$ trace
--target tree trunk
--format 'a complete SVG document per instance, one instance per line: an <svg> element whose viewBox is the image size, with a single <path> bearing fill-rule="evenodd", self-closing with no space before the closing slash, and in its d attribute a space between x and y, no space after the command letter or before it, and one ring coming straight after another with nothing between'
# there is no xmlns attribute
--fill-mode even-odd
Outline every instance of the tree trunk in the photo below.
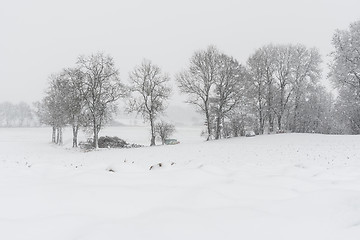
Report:
<svg viewBox="0 0 360 240"><path fill-rule="evenodd" d="M210 120L210 116L209 112L208 107L206 107L205 112L207 124L207 131L208 135L206 141L209 141L211 136L211 127Z"/></svg>
<svg viewBox="0 0 360 240"><path fill-rule="evenodd" d="M262 114L262 110L260 108L259 115L259 134L261 134L261 136L264 132L264 122Z"/></svg>
<svg viewBox="0 0 360 240"><path fill-rule="evenodd" d="M271 134L274 130L274 118L272 114L270 112L268 116L269 126L269 131Z"/></svg>
<svg viewBox="0 0 360 240"><path fill-rule="evenodd" d="M62 127L60 127L59 130L59 140L58 144L61 145L63 144L63 136Z"/></svg>
<svg viewBox="0 0 360 240"><path fill-rule="evenodd" d="M220 139L221 131L221 119L219 115L216 120L216 129L215 138L216 140Z"/></svg>
<svg viewBox="0 0 360 240"><path fill-rule="evenodd" d="M155 136L152 132L151 134L151 141L150 146L155 146L156 145L155 140Z"/></svg>
<svg viewBox="0 0 360 240"><path fill-rule="evenodd" d="M52 143L56 143L56 129L53 125L52 130Z"/></svg>
<svg viewBox="0 0 360 240"><path fill-rule="evenodd" d="M153 117L150 117L151 133L151 141L150 146L155 146L155 133L154 122Z"/></svg>
<svg viewBox="0 0 360 240"><path fill-rule="evenodd" d="M59 128L56 128L57 135L56 140L56 144L59 144L60 139L60 135Z"/></svg>
<svg viewBox="0 0 360 240"><path fill-rule="evenodd" d="M266 105L266 114L268 118L269 127L269 131L271 134L274 130L274 125L273 108L273 101L272 86L272 82L270 79L270 77L268 73L267 76L267 88Z"/></svg>
<svg viewBox="0 0 360 240"><path fill-rule="evenodd" d="M259 112L259 134L263 135L262 134L264 133L264 129L263 110L262 95L262 91L261 91L262 89L260 84L259 83L258 90L258 94L257 98L258 96Z"/></svg>
<svg viewBox="0 0 360 240"><path fill-rule="evenodd" d="M295 132L300 132L300 127L298 126L299 120L299 106L300 98L297 93L295 99L294 116L293 123L293 127L292 131Z"/></svg>
<svg viewBox="0 0 360 240"><path fill-rule="evenodd" d="M277 116L278 125L278 129L280 133L282 129L282 115L283 114Z"/></svg>
<svg viewBox="0 0 360 240"><path fill-rule="evenodd" d="M155 146L155 136L151 136L151 142L150 146Z"/></svg>
<svg viewBox="0 0 360 240"><path fill-rule="evenodd" d="M94 133L93 140L94 148L97 149L98 149L98 130L97 125L95 120L94 119L93 126L93 135Z"/></svg>
<svg viewBox="0 0 360 240"><path fill-rule="evenodd" d="M79 126L73 126L73 147L78 147L77 140L77 138Z"/></svg>

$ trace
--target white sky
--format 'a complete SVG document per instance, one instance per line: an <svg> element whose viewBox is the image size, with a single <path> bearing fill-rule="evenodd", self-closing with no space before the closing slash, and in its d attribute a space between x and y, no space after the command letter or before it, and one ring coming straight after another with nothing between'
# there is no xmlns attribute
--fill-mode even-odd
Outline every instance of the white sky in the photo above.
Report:
<svg viewBox="0 0 360 240"><path fill-rule="evenodd" d="M172 76L184 68L195 50L206 48L210 44L216 45L219 49L245 63L248 56L258 48L269 43L302 43L310 47L317 47L324 56L332 50L331 39L335 29L346 29L350 23L360 19L360 0L317 0L290 1L286 0L205 1L186 0L178 1L150 0L112 1L108 0L88 1L63 0L59 1L41 0L0 0L0 102L6 101L17 102L22 101L31 102L40 100L47 85L47 79L50 74L75 64L77 57L81 54L89 54L101 51L113 56L120 71L122 80L127 82L129 71L144 58L152 60Z"/></svg>

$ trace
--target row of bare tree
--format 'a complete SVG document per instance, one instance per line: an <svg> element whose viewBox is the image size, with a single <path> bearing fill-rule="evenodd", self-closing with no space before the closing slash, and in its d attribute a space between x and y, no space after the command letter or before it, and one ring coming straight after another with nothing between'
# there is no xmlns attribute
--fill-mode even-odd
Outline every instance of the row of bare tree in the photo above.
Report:
<svg viewBox="0 0 360 240"><path fill-rule="evenodd" d="M136 112L142 114L144 120L149 122L151 127L151 145L155 145L155 139L157 132L163 141L170 134L174 131L173 126L163 121L156 123L160 115L164 112L166 104L165 101L169 98L171 90L168 85L169 79L168 74L163 74L160 68L149 61L145 60L130 73L131 85L126 86L120 81L119 72L116 68L113 59L109 56L100 53L89 56L80 56L75 67L62 70L61 72L50 77L50 83L45 97L41 102L37 103L38 115L42 123L50 125L53 129L52 140L55 143L62 144L62 128L67 125L71 125L73 132L73 147L77 147L78 143L77 137L80 126L93 133L93 143L95 148L98 148L98 143L99 133L104 124L108 123L116 112L118 107L116 103L119 99L124 98L128 99L127 112Z"/></svg>
<svg viewBox="0 0 360 240"><path fill-rule="evenodd" d="M360 133L360 111L358 101L360 94L360 43L360 22L352 23L349 30L336 32L333 39L335 50L332 54L334 60L330 64L331 70L329 77L339 90L339 96L336 100L320 83L321 73L321 56L316 48L308 48L303 45L266 45L256 50L248 59L245 65L240 64L236 59L221 52L213 45L204 50L196 51L191 58L187 69L176 75L176 81L181 92L188 95L187 102L193 105L204 116L207 140L233 136L244 135L246 130L254 130L258 135L267 132L281 132ZM111 118L117 109L116 101L121 98L127 99L126 112L139 112L150 125L151 133L150 146L155 145L156 130L174 127L163 122L156 123L165 110L171 92L169 75L162 72L160 68L146 59L129 74L130 85L126 86L120 81L119 74L111 57L103 54L97 54L89 56L80 56L75 67L66 69L57 74L52 75L47 95L38 105L38 114L42 122L53 126L53 142L62 143L62 126L71 125L73 129L73 146L77 147L77 134L80 127L92 130L94 146L98 148L98 135L100 130Z"/></svg>
<svg viewBox="0 0 360 240"><path fill-rule="evenodd" d="M204 50L196 52L191 59L189 68L177 76L177 81L182 92L189 95L188 102L196 106L199 111L203 113L206 120L207 130L207 139L243 135L246 129L253 129L259 134L263 134L266 127L268 132L276 131L309 132L315 132L330 133L327 119L330 110L327 106L331 100L331 97L320 84L321 71L320 67L321 61L320 55L315 48L309 49L302 45L292 45L267 45L255 51L249 58L245 66L211 46Z"/></svg>
<svg viewBox="0 0 360 240"><path fill-rule="evenodd" d="M195 52L186 71L178 74L176 78L181 91L189 96L188 103L195 105L204 116L207 129L206 135L207 139L234 136L245 133L245 129L253 129L258 135L266 132L307 132L343 134L360 134L360 20L351 24L348 30L338 30L334 35L332 42L335 48L331 55L333 59L329 64L331 71L328 77L337 89L339 94L336 98L319 83L322 76L321 57L316 48L308 48L302 44L294 45L266 45L256 50L248 59L246 65L242 66L234 59L220 52L213 45L204 50Z"/></svg>
<svg viewBox="0 0 360 240"><path fill-rule="evenodd" d="M190 60L188 69L178 74L176 78L179 87L182 93L188 94L189 97L187 102L196 106L199 111L205 115L205 123L207 127L207 140L211 139L213 135L217 139L221 138L222 127L226 118L236 111L239 106L245 102L245 93L248 89L249 81L249 77L245 68L235 59L221 52L214 46L210 46L206 50L196 51Z"/></svg>

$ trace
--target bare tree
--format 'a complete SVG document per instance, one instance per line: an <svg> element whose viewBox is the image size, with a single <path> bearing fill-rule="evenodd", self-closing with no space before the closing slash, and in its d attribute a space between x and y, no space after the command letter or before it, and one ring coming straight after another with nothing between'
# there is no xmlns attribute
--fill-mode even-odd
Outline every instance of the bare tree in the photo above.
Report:
<svg viewBox="0 0 360 240"><path fill-rule="evenodd" d="M214 86L218 69L218 58L219 54L217 49L213 46L209 46L206 50L202 50L195 52L190 61L188 69L184 71L177 75L176 79L181 92L189 95L187 102L196 106L199 111L205 115L206 124L207 128L207 140L210 140L212 133L211 127L212 121L210 111L210 104L211 92Z"/></svg>
<svg viewBox="0 0 360 240"><path fill-rule="evenodd" d="M252 79L255 102L255 109L257 110L259 130L261 134L264 124L264 113L269 122L270 133L273 131L274 114L276 115L278 128L279 131L285 130L283 128L289 129L296 131L298 125L301 109L301 100L309 84L317 84L321 74L320 63L321 65L321 57L316 48L309 49L300 44L296 45L268 45L261 48L254 53L248 60L248 66ZM282 125L286 122L286 126Z"/></svg>
<svg viewBox="0 0 360 240"><path fill-rule="evenodd" d="M62 128L69 123L73 129L73 147L77 147L77 136L79 128L84 118L82 109L83 111L84 102L77 87L82 79L80 72L76 69L65 69L59 73L51 75L49 88L47 91L47 95L42 102L36 104L38 111L38 115L42 123L53 126L53 134L52 141L59 144L62 144Z"/></svg>
<svg viewBox="0 0 360 240"><path fill-rule="evenodd" d="M266 72L264 58L264 52L260 49L250 56L247 62L248 69L250 77L251 86L250 90L254 96L254 107L257 113L258 122L259 128L259 134L264 134L264 128L266 116L266 93L265 95L266 85L265 76Z"/></svg>
<svg viewBox="0 0 360 240"><path fill-rule="evenodd" d="M329 75L329 79L330 78L337 88L351 88L356 89L357 93L356 96L360 97L360 20L350 24L349 30L337 30L332 39L332 43L335 48L331 55L332 57L332 61L330 65L331 70Z"/></svg>
<svg viewBox="0 0 360 240"><path fill-rule="evenodd" d="M338 120L339 131L342 133L359 134L360 132L360 63L360 19L358 21L351 23L348 29L344 30L337 30L333 36L332 43L335 49L331 54L332 60L330 64L330 72L328 77L332 82L339 92L335 105L335 116Z"/></svg>
<svg viewBox="0 0 360 240"><path fill-rule="evenodd" d="M50 76L50 84L48 89L44 98L41 102L37 103L37 113L41 123L49 125L52 127L52 142L61 145L62 143L62 128L66 125L67 121L64 104L64 93L62 90L63 79L63 75L61 74L54 74Z"/></svg>
<svg viewBox="0 0 360 240"><path fill-rule="evenodd" d="M291 45L277 45L276 49L274 61L275 61L275 69L274 74L276 81L278 93L276 96L277 101L274 110L277 118L278 126L278 130L282 132L282 119L286 110L287 110L288 105L293 89L293 79L291 75L292 74L293 60L293 55L294 47Z"/></svg>
<svg viewBox="0 0 360 240"><path fill-rule="evenodd" d="M245 90L248 90L247 83L247 74L245 68L238 63L235 59L224 54L220 54L217 59L218 69L218 75L215 79L214 87L214 97L211 98L211 104L216 116L215 119L215 139L219 139L221 136L221 127L227 114L233 110L244 98Z"/></svg>
<svg viewBox="0 0 360 240"><path fill-rule="evenodd" d="M171 89L168 85L169 79L170 81L168 74L163 74L160 68L148 60L143 60L140 66L135 67L135 69L131 72L129 77L131 82L130 88L132 95L130 98L130 105L128 109L129 113L135 111L141 114L144 120L150 122L151 132L151 141L150 146L155 146L155 139L156 135L155 130L155 121L159 115L163 113L166 108L166 101L170 98Z"/></svg>
<svg viewBox="0 0 360 240"><path fill-rule="evenodd" d="M73 147L78 147L78 132L81 125L86 126L87 125L86 121L85 112L85 101L81 95L81 91L80 87L83 80L83 74L79 69L75 68L68 68L63 71L63 82L61 91L63 92L64 98L63 97L65 111L67 116L67 123L71 125L72 129L73 137Z"/></svg>
<svg viewBox="0 0 360 240"><path fill-rule="evenodd" d="M259 133L263 133L266 119L267 119L270 133L274 131L275 100L275 94L276 96L275 87L275 75L274 77L275 67L276 47L270 44L263 47L257 50L248 60L248 66L250 75L253 87L252 90L254 92L255 102L255 108L257 111L259 126Z"/></svg>
<svg viewBox="0 0 360 240"><path fill-rule="evenodd" d="M79 56L77 63L77 67L81 72L82 80L78 82L77 87L81 96L84 101L85 108L85 112L90 122L89 127L92 129L93 135L94 148L98 148L98 136L99 132L106 122L112 118L112 114L115 112L116 108L115 102L120 98L126 96L126 90L119 78L119 73L116 68L112 57L106 56L101 53L90 55L91 56Z"/></svg>
<svg viewBox="0 0 360 240"><path fill-rule="evenodd" d="M316 48L307 49L304 45L297 44L294 48L293 57L292 55L293 61L292 60L293 67L292 74L293 82L294 106L293 121L291 130L295 132L300 132L299 125L300 113L301 109L301 101L302 97L306 92L307 88L310 84L315 86L318 83L321 76L321 70L320 66L321 62L321 56Z"/></svg>
<svg viewBox="0 0 360 240"><path fill-rule="evenodd" d="M175 126L171 124L167 123L163 121L159 121L155 126L155 131L161 140L163 145L165 144L165 140L171 136L175 131Z"/></svg>

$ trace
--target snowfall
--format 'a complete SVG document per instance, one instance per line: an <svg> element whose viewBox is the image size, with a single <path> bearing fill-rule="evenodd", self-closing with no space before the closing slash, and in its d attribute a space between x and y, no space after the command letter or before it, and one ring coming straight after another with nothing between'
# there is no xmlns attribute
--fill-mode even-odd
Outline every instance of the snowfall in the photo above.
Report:
<svg viewBox="0 0 360 240"><path fill-rule="evenodd" d="M133 239L224 239L333 240L360 240L360 136L343 136L308 134L277 134L249 137L242 137L206 142L200 135L201 129L181 127L173 136L182 143L176 145L123 149L102 149L87 152L71 148L71 129L65 129L63 146L51 145L51 128L0 128L0 239L42 240ZM148 130L143 127L110 127L101 131L100 135L118 136L131 143L149 144ZM87 135L82 133L81 140L86 139Z"/></svg>

